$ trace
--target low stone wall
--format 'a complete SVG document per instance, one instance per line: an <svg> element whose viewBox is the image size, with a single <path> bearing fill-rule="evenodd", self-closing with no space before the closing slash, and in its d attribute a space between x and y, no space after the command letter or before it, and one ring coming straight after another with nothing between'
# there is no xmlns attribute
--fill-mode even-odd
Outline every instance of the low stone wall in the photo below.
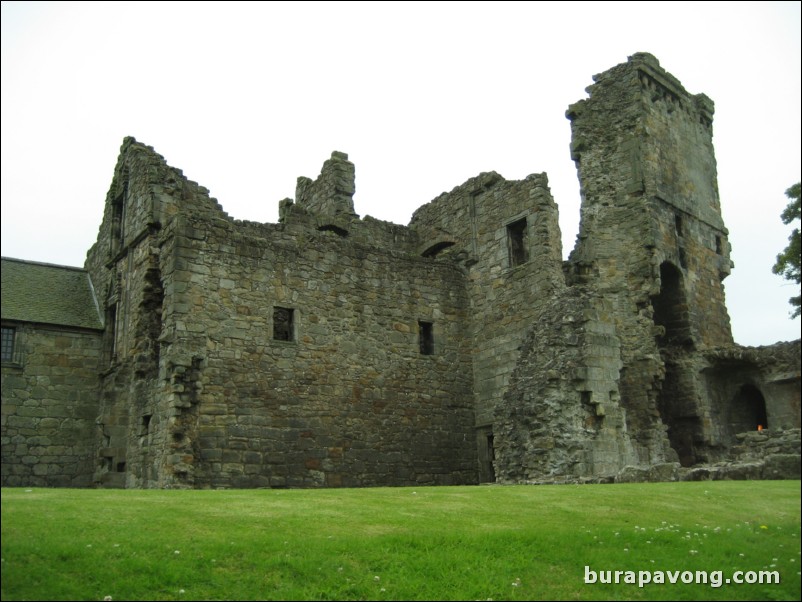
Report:
<svg viewBox="0 0 802 602"><path fill-rule="evenodd" d="M802 441L799 428L793 429L752 431L735 435L739 443L730 450L732 457L728 460L709 465L682 468L677 464L664 464L648 467L626 467L615 478L615 482L738 480L767 480L800 479L802 460L800 449Z"/></svg>

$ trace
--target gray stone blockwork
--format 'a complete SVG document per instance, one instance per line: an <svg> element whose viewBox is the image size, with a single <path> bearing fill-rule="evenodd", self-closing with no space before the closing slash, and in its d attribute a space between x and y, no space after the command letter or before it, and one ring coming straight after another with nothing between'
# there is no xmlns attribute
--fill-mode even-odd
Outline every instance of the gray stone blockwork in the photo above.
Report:
<svg viewBox="0 0 802 602"><path fill-rule="evenodd" d="M722 282L730 272L729 245L721 216L712 139L713 102L703 95L692 96L650 55L641 53L595 78L588 97L568 109L573 134L571 152L583 187L580 235L568 261L563 261L557 209L545 173L510 182L495 172L483 173L417 209L407 227L358 216L354 211L355 169L345 153L334 151L316 179L298 178L296 198L281 200L278 225L232 220L204 188L186 178L152 149L128 137L122 145L96 243L85 262L105 320L105 331L86 341L80 352L92 357L69 374L81 399L68 417L52 416L41 405L47 393L3 366L3 483L185 488L390 486L612 480L619 474L662 475L661 466L693 467L738 460L745 431L800 427L799 341L760 349L733 345ZM71 428L71 444L42 442L51 428ZM30 456L38 457L34 472L23 468ZM55 477L37 481L43 470Z"/></svg>
<svg viewBox="0 0 802 602"><path fill-rule="evenodd" d="M95 420L98 412L97 388L96 384L101 353L100 338L92 332L29 324L17 329L18 344L15 355L2 366L2 484L6 486L91 487L96 458Z"/></svg>

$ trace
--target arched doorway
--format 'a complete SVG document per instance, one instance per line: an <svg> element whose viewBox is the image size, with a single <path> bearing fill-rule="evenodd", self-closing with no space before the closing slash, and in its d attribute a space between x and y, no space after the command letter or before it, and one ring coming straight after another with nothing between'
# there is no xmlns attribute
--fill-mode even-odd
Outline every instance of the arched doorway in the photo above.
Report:
<svg viewBox="0 0 802 602"><path fill-rule="evenodd" d="M665 262L660 266L661 284L660 294L652 298L655 324L665 329L664 334L657 339L659 348L691 346L692 341L687 301L682 279L682 274L678 268L669 262Z"/></svg>
<svg viewBox="0 0 802 602"><path fill-rule="evenodd" d="M765 400L761 392L756 386L749 384L743 384L733 398L730 407L730 425L733 434L769 427L767 416Z"/></svg>
<svg viewBox="0 0 802 602"><path fill-rule="evenodd" d="M658 401L658 409L664 423L668 428L669 441L683 466L691 466L698 461L696 446L703 438L694 374L690 370L690 365L685 360L694 347L688 306L682 272L673 263L665 262L660 266L661 286L660 293L652 298L655 325L663 327L656 340L665 368L665 375Z"/></svg>

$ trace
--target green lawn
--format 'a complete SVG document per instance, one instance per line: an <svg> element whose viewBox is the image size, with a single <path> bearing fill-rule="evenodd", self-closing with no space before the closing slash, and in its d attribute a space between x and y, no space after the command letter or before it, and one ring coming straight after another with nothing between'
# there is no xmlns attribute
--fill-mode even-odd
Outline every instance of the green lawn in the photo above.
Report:
<svg viewBox="0 0 802 602"><path fill-rule="evenodd" d="M254 490L217 491L2 489L2 600L104 600L232 599L303 600L496 600L653 599L678 600L800 600L800 481L716 482L599 485L442 487L303 490ZM762 570L781 577L780 584L727 584L722 581L741 575L752 579ZM599 578L618 569L620 584L585 583L586 575ZM653 580L663 574L666 584L627 584L642 571ZM698 570L708 576L708 584L683 584L681 579L696 578Z"/></svg>

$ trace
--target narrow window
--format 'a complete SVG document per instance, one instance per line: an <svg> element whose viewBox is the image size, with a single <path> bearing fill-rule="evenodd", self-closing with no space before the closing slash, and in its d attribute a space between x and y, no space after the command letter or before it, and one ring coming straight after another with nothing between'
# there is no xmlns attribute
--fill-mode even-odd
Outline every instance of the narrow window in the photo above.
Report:
<svg viewBox="0 0 802 602"><path fill-rule="evenodd" d="M675 214L675 230L677 235L679 236L683 236L683 223L682 216L678 214Z"/></svg>
<svg viewBox="0 0 802 602"><path fill-rule="evenodd" d="M107 336L106 344L107 354L109 365L116 363L117 343L117 331L118 327L117 322L117 304L115 303L107 307L106 316L106 338Z"/></svg>
<svg viewBox="0 0 802 602"><path fill-rule="evenodd" d="M3 326L1 330L2 333L0 341L1 357L2 362L13 362L14 358L15 328L11 327L7 327Z"/></svg>
<svg viewBox="0 0 802 602"><path fill-rule="evenodd" d="M128 192L128 181L126 180L123 184L122 190L119 195L115 198L112 204L112 254L115 254L123 248L125 236L125 208Z"/></svg>
<svg viewBox="0 0 802 602"><path fill-rule="evenodd" d="M281 341L294 341L294 310L289 308L275 307L273 313L273 339Z"/></svg>
<svg viewBox="0 0 802 602"><path fill-rule="evenodd" d="M142 416L142 420L140 434L142 436L150 434L150 426L152 418L152 415L148 414Z"/></svg>
<svg viewBox="0 0 802 602"><path fill-rule="evenodd" d="M528 261L528 254L526 244L526 225L527 227L526 217L512 223L507 226L508 241L509 259L510 267L521 265Z"/></svg>
<svg viewBox="0 0 802 602"><path fill-rule="evenodd" d="M419 337L420 353L423 355L432 355L434 351L433 323L424 321L419 321Z"/></svg>
<svg viewBox="0 0 802 602"><path fill-rule="evenodd" d="M722 240L721 236L716 235L715 239L716 253L720 255L723 254L723 249Z"/></svg>

